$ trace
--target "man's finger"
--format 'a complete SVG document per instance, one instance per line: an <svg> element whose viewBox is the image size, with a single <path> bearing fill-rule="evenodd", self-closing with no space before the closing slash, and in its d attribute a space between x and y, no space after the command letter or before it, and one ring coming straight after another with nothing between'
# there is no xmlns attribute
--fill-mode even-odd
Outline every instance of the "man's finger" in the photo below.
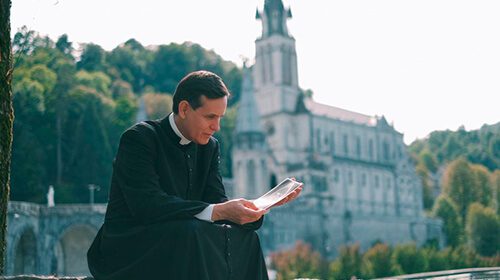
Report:
<svg viewBox="0 0 500 280"><path fill-rule="evenodd" d="M244 206L253 210L260 210L252 201L244 200L243 203Z"/></svg>

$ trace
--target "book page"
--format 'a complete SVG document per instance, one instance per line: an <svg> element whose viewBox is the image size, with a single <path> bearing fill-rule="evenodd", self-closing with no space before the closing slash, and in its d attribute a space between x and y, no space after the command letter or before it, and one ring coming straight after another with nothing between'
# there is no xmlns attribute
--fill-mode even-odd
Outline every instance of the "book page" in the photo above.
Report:
<svg viewBox="0 0 500 280"><path fill-rule="evenodd" d="M300 186L303 184L294 180L287 178L284 180L275 187L265 194L258 198L253 201L256 206L261 209L268 209L283 199Z"/></svg>

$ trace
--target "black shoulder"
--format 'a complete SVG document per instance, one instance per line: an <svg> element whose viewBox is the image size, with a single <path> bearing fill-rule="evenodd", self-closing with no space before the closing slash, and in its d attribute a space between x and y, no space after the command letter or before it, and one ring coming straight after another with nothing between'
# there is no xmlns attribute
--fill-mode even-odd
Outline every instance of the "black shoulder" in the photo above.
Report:
<svg viewBox="0 0 500 280"><path fill-rule="evenodd" d="M152 124L148 122L141 122L132 126L125 131L121 136L121 141L119 142L128 142L127 140L137 141L138 140L151 144L153 144L157 134L154 124Z"/></svg>

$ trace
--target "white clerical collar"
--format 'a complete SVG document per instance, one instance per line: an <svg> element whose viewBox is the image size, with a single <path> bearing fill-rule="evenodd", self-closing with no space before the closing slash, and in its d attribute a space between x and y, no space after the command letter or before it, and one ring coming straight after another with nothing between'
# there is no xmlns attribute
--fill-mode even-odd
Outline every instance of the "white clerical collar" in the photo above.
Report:
<svg viewBox="0 0 500 280"><path fill-rule="evenodd" d="M179 130L176 124L175 125L174 114L175 113L171 113L169 116L169 122L172 128L176 135L180 137L180 139L179 144L183 145L187 145L187 144L191 143L191 141L184 137Z"/></svg>

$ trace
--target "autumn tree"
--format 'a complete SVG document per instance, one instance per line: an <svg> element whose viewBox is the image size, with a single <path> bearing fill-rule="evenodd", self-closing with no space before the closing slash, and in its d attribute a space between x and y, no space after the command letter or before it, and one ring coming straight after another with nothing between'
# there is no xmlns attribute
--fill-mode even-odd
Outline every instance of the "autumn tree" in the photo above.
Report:
<svg viewBox="0 0 500 280"><path fill-rule="evenodd" d="M368 278L378 278L387 277L395 274L391 268L391 257L392 251L390 247L386 244L382 243L377 243L371 248L363 255L363 263L362 265L363 275Z"/></svg>
<svg viewBox="0 0 500 280"><path fill-rule="evenodd" d="M277 271L278 275L278 279L293 279L302 277L307 278L316 278L320 277L320 273L321 257L319 253L312 250L310 245L299 241L296 244L294 248L271 254L271 267Z"/></svg>

